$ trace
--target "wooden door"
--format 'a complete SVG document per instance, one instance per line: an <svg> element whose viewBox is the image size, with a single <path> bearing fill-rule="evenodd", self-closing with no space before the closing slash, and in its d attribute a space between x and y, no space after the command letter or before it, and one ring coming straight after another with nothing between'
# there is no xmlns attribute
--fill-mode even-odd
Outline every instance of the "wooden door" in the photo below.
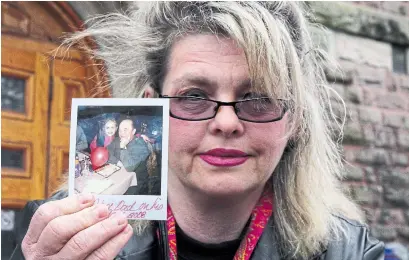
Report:
<svg viewBox="0 0 409 260"><path fill-rule="evenodd" d="M45 197L46 155L48 136L48 126L49 70L46 56L38 52L18 49L11 45L5 44L2 38L1 60L2 116L1 132L1 161L2 189L1 193L2 199L2 205L7 205L13 207L19 207L30 199L40 199Z"/></svg>
<svg viewBox="0 0 409 260"><path fill-rule="evenodd" d="M90 97L97 82L93 68L87 65L87 61L77 50L60 48L60 52L52 53L60 46L50 43L44 43L29 39L23 39L12 36L2 36L2 176L2 206L6 207L21 208L28 200L43 199L51 195L61 183L62 177L68 170L71 98ZM110 93L104 91L96 97L107 97ZM21 99L16 99L17 95Z"/></svg>
<svg viewBox="0 0 409 260"><path fill-rule="evenodd" d="M81 27L81 22L66 2L32 2L22 1L6 2L2 1L1 5L2 89L2 135L1 139L2 159L1 171L2 175L2 208L20 208L29 200L46 198L56 189L63 174L68 168L69 134L71 98L78 97L89 97L94 87L98 84L101 73L96 73L96 68L89 65L95 62L73 48L69 50L59 46L64 33L73 31ZM109 91L99 93L96 97L109 97ZM90 41L84 41L83 44L90 44Z"/></svg>
<svg viewBox="0 0 409 260"><path fill-rule="evenodd" d="M87 76L86 68L78 61L68 61L64 59L55 59L52 68L52 93L50 127L50 133L49 154L50 162L48 171L51 173L47 188L48 194L52 194L60 185L64 180L63 175L68 169L69 147L70 128L71 106L71 98L78 98L88 96L87 89L89 89L89 82L86 80Z"/></svg>

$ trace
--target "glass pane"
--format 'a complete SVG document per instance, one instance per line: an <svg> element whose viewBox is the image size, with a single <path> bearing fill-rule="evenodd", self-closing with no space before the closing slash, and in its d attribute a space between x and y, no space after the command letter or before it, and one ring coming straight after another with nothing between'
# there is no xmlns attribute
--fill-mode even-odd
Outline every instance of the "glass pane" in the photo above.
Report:
<svg viewBox="0 0 409 260"><path fill-rule="evenodd" d="M20 169L24 170L25 166L24 165L25 151L24 149L20 149L8 148L2 147L1 150L1 168L6 167Z"/></svg>
<svg viewBox="0 0 409 260"><path fill-rule="evenodd" d="M9 76L1 75L1 106L2 110L9 110L15 112L21 113L25 113L25 99L26 81L25 79Z"/></svg>
<svg viewBox="0 0 409 260"><path fill-rule="evenodd" d="M393 45L392 48L393 67L393 71L397 73L401 73L405 74L409 73L407 70L406 65L408 61L406 59L406 48L399 46Z"/></svg>

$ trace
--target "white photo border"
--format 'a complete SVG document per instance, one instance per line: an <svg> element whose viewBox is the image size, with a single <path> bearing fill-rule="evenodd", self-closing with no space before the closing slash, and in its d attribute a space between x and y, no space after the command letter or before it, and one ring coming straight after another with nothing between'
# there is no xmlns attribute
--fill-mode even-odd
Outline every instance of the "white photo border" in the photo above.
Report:
<svg viewBox="0 0 409 260"><path fill-rule="evenodd" d="M122 212L130 219L163 220L167 220L167 194L168 172L168 153L169 131L169 99L147 98L72 98L71 115L70 143L69 164L69 196L73 196L75 193L74 189L75 177L76 132L78 120L78 106L119 106L123 107L154 106L162 106L162 145L161 168L161 196L149 195L94 195L96 199L96 203L106 204L113 215L118 211ZM120 210L121 208L130 210ZM144 212L146 214L140 214Z"/></svg>

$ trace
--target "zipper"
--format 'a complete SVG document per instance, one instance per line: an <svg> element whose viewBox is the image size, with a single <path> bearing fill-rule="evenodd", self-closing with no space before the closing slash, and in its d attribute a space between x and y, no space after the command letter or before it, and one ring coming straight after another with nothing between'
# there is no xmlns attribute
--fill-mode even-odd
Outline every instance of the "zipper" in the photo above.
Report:
<svg viewBox="0 0 409 260"><path fill-rule="evenodd" d="M160 251L160 260L168 260L169 258L169 250L168 245L166 221L158 221L158 240Z"/></svg>

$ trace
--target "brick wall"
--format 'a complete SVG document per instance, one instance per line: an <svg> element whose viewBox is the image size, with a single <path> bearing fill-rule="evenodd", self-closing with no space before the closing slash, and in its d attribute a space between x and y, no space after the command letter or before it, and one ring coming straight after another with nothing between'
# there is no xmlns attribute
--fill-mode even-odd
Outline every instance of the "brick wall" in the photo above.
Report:
<svg viewBox="0 0 409 260"><path fill-rule="evenodd" d="M361 205L364 210L373 235L386 243L395 242L409 249L409 74L409 65L407 61L407 74L393 73L392 48L397 44L406 49L406 57L409 61L409 2L352 2L346 3L338 2L324 3L310 3L310 5L316 16L316 21L325 25L330 29L326 32L313 35L340 65L340 71L328 72L328 80L345 101L348 111L344 140L344 155L347 167L347 177L344 184L350 191L351 196ZM405 259L409 259L409 253L405 253ZM392 24L397 26L393 28L387 26Z"/></svg>
<svg viewBox="0 0 409 260"><path fill-rule="evenodd" d="M346 102L349 114L345 128L344 149L345 159L349 163L346 183L350 186L352 195L363 207L367 212L367 219L372 228L373 234L385 241L394 240L400 240L409 245L409 176L408 172L409 142L409 76L392 73L386 66L378 67L371 66L367 59L360 60L346 59L340 54L338 59L343 69L352 77L349 83L337 83L337 90ZM373 57L370 52L374 50L366 47L361 53ZM359 41L359 37L354 39Z"/></svg>

